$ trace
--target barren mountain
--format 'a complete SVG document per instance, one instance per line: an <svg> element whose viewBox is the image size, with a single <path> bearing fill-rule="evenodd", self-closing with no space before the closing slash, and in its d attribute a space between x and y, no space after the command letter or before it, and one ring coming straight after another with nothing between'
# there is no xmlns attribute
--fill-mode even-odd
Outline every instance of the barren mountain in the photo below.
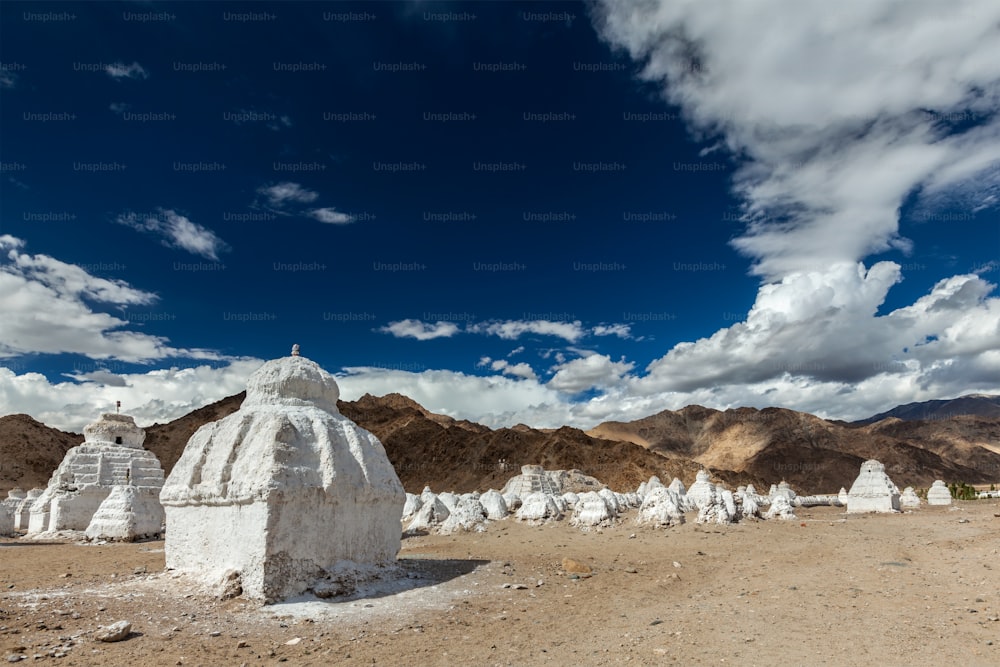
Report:
<svg viewBox="0 0 1000 667"><path fill-rule="evenodd" d="M52 473L70 448L83 442L84 436L52 429L23 413L0 417L0 499L5 498L10 489L20 487L25 490L46 485Z"/></svg>
<svg viewBox="0 0 1000 667"><path fill-rule="evenodd" d="M631 422L606 422L586 433L575 428L537 429L522 425L494 430L479 424L432 413L400 393L379 397L366 395L355 401L338 403L343 414L380 438L407 491L418 493L426 484L436 491L451 490L460 492L500 487L525 464L540 464L549 469L578 469L618 490L631 489L654 473L666 482L676 475L689 484L701 465L732 486L750 481L759 487L785 479L802 492L833 492L852 483L862 462L870 457L882 461L897 484L927 487L936 479L984 484L1000 480L1000 419L961 417L924 422L889 419L867 425L832 422L807 414L779 408L714 410L698 406L663 412ZM22 415L0 418L0 495L17 484L24 488L44 485L68 448L83 441L82 436L59 432ZM242 393L203 407L171 422L147 427L146 447L156 453L168 475L191 436L201 425L236 412L244 399Z"/></svg>
<svg viewBox="0 0 1000 667"><path fill-rule="evenodd" d="M778 408L757 409L745 408L721 411L690 405L678 411L668 411L630 422L605 422L587 432L596 437L626 439L665 456L690 457L704 466L770 480L785 479L795 487L815 492L832 492L843 486L850 486L864 460L874 457L882 462L898 485L928 486L936 479L974 483L995 482L1000 476L1000 448L996 439L1000 420L960 418L935 422L935 426L900 426L898 420L861 427L827 421L809 414Z"/></svg>
<svg viewBox="0 0 1000 667"><path fill-rule="evenodd" d="M523 425L495 430L474 423L452 421L448 426L426 416L424 409L408 398L396 395L389 401L366 394L357 401L339 403L342 413L379 437L407 491L417 493L426 485L437 491L452 490L459 492L499 488L525 464L539 464L548 469L578 469L597 478L614 489L631 489L654 474L669 481L674 475L691 480L699 467L692 462L684 460L666 460L630 443L589 437L582 431L568 427L543 432Z"/></svg>
<svg viewBox="0 0 1000 667"><path fill-rule="evenodd" d="M887 418L898 418L904 420L935 420L948 419L960 416L977 416L995 419L1000 419L1000 395L970 394L953 399L916 402L898 406L890 410L856 422L860 424L868 424L877 422Z"/></svg>

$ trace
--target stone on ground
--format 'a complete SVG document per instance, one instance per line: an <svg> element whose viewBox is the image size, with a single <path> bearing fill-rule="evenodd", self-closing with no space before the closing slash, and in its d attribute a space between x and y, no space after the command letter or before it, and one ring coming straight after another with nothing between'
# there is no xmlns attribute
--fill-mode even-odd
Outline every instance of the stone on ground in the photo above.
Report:
<svg viewBox="0 0 1000 667"><path fill-rule="evenodd" d="M509 509L503 496L497 490L491 489L479 497L479 501L487 513L487 518L494 521L503 519L507 517L509 513Z"/></svg>

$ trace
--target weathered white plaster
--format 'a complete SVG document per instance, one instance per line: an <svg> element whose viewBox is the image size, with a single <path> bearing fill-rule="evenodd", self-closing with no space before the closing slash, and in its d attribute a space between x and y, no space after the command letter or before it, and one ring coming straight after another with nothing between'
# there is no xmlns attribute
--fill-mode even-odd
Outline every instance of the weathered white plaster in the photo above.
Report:
<svg viewBox="0 0 1000 667"><path fill-rule="evenodd" d="M246 397L239 411L195 431L159 496L166 510L167 532L165 547L167 568L185 572L207 584L221 582L228 570L238 570L245 596L271 602L304 592L332 568L351 561L361 567L393 564L400 547L400 520L406 496L378 438L340 414L335 404L340 392L334 378L313 361L294 355L266 363L249 378Z"/></svg>
<svg viewBox="0 0 1000 667"><path fill-rule="evenodd" d="M847 508L847 513L888 512L899 511L900 507L899 501L900 495L895 485L885 472L884 465L876 460L869 460L862 463L859 475L848 493Z"/></svg>
<svg viewBox="0 0 1000 667"><path fill-rule="evenodd" d="M949 489L943 480L936 480L928 491L927 496L927 501L928 505L932 505L943 506L952 504L952 497Z"/></svg>

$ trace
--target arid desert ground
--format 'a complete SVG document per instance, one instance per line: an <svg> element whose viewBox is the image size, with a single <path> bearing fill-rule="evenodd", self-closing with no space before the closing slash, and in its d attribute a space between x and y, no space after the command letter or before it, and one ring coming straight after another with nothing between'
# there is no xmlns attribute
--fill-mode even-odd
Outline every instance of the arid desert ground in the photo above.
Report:
<svg viewBox="0 0 1000 667"><path fill-rule="evenodd" d="M994 666L1000 663L1000 501L980 500L892 515L847 515L836 507L797 508L798 520L749 522L724 526L694 524L659 530L631 526L632 511L615 527L585 533L564 521L533 527L510 519L490 524L484 533L405 537L398 577L367 589L369 595L355 600L290 602L266 607L237 598L226 601L164 570L163 542L91 545L0 539L0 659L23 655L30 664L95 665L442 665L788 665L935 665ZM97 627L125 619L132 623L132 636L118 643L101 643L91 637ZM564 572L564 557L591 567L591 576Z"/></svg>

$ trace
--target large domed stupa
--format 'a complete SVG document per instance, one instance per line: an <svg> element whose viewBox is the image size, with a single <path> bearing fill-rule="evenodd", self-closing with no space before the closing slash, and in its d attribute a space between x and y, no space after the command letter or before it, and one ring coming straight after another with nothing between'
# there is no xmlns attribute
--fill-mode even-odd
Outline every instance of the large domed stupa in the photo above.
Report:
<svg viewBox="0 0 1000 667"><path fill-rule="evenodd" d="M185 572L209 585L238 578L245 596L270 603L317 588L336 573L393 564L401 545L401 519L405 493L379 439L338 412L339 389L333 376L314 362L299 355L296 345L291 356L267 362L248 379L246 398L238 412L203 426L193 434L160 493L167 517L166 567Z"/></svg>

